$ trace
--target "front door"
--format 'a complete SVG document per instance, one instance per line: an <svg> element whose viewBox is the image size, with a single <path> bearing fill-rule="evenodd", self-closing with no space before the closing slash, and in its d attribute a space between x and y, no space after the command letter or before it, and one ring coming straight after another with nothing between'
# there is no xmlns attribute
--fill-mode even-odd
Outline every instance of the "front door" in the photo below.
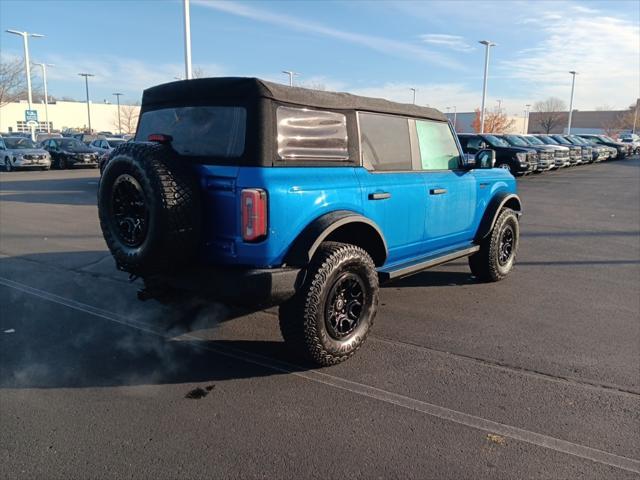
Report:
<svg viewBox="0 0 640 480"><path fill-rule="evenodd" d="M462 158L449 123L416 119L416 131L420 152L421 167L424 174L427 195L426 212L424 220L425 246L429 252L471 241L475 233L476 213L479 202L478 195L478 187L474 171L462 170Z"/></svg>

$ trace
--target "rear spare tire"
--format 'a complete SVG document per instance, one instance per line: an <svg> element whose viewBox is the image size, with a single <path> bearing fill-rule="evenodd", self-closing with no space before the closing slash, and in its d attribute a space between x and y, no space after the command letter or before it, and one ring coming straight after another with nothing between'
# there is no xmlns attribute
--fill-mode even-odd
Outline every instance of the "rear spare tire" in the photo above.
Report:
<svg viewBox="0 0 640 480"><path fill-rule="evenodd" d="M201 204L198 185L186 162L175 158L176 154L170 147L157 144L130 143L120 146L113 152L101 178L98 194L98 209L101 228L106 242L120 269L143 277L175 270L188 265L199 248L201 229Z"/></svg>

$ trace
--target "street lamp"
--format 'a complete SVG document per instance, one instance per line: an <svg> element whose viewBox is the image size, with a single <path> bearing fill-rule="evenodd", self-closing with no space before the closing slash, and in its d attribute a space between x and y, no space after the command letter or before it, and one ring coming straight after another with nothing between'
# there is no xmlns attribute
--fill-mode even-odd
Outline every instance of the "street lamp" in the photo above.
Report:
<svg viewBox="0 0 640 480"><path fill-rule="evenodd" d="M411 90L413 94L413 98L412 102L415 106L416 102L416 89L414 88L410 88L410 90Z"/></svg>
<svg viewBox="0 0 640 480"><path fill-rule="evenodd" d="M30 62L28 40L29 37L40 38L44 37L44 35L19 31L10 29L5 32L21 36L23 40L24 52L24 56L25 70L27 82L28 101L29 109L32 110L32 92L31 85Z"/></svg>
<svg viewBox="0 0 640 480"><path fill-rule="evenodd" d="M94 77L95 75L88 73L80 73L77 75L85 77L86 97L87 108L88 118L88 123L89 133L92 133L91 123L90 112L89 93L88 82L88 77Z"/></svg>
<svg viewBox="0 0 640 480"><path fill-rule="evenodd" d="M501 109L502 99L497 99L499 100L496 100L498 104L498 112L501 113Z"/></svg>
<svg viewBox="0 0 640 480"><path fill-rule="evenodd" d="M633 126L632 130L632 134L635 134L637 121L638 115L638 110L640 107L640 98L638 98L636 104L634 116Z"/></svg>
<svg viewBox="0 0 640 480"><path fill-rule="evenodd" d="M281 72L289 76L289 86L293 86L293 78L300 75L300 73L292 71L286 70L284 70Z"/></svg>
<svg viewBox="0 0 640 480"><path fill-rule="evenodd" d="M190 22L190 7L189 0L183 0L184 33L185 59L185 79L192 79L191 45Z"/></svg>
<svg viewBox="0 0 640 480"><path fill-rule="evenodd" d="M121 124L120 105L120 96L124 95L121 93L113 93L112 95L116 96L117 100L118 116L118 126L119 134L121 134Z"/></svg>
<svg viewBox="0 0 640 480"><path fill-rule="evenodd" d="M571 92L570 103L568 120L567 133L568 135L571 134L572 115L573 109L574 90L575 84L575 77L577 73L576 71L572 71L568 72L572 75L572 83Z"/></svg>
<svg viewBox="0 0 640 480"><path fill-rule="evenodd" d="M524 117L523 126L523 134L526 134L528 129L528 125L529 111L531 104L526 104L525 107Z"/></svg>
<svg viewBox="0 0 640 480"><path fill-rule="evenodd" d="M481 114L480 129L480 133L484 133L485 110L485 106L487 87L488 70L489 60L489 51L491 46L496 46L496 44L487 40L483 40L478 43L485 45L485 62L484 71L483 90L482 97Z"/></svg>
<svg viewBox="0 0 640 480"><path fill-rule="evenodd" d="M47 81L46 68L47 66L51 67L55 65L52 64L40 63L34 62L34 65L39 65L42 69L43 80L44 88L45 110L45 117L47 129L47 133L50 133L50 126L48 114L48 92Z"/></svg>

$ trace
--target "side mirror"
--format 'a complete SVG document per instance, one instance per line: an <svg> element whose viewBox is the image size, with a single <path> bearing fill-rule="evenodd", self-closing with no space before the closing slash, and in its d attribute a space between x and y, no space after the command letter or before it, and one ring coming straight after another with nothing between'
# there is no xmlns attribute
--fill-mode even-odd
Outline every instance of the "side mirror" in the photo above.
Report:
<svg viewBox="0 0 640 480"><path fill-rule="evenodd" d="M476 159L474 154L470 153L464 153L462 157L462 165L464 170L472 170L476 168Z"/></svg>
<svg viewBox="0 0 640 480"><path fill-rule="evenodd" d="M483 149L478 151L475 156L476 168L483 169L490 169L494 167L496 158L496 154L494 150L488 149Z"/></svg>

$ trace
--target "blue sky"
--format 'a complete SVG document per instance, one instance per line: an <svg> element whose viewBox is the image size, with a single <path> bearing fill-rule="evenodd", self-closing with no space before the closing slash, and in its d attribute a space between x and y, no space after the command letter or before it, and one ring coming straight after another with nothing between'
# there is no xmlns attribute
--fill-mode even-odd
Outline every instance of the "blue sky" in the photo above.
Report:
<svg viewBox="0 0 640 480"><path fill-rule="evenodd" d="M496 106L499 99L510 114L521 114L524 105L554 95L568 101L570 86L569 70L577 70L575 107L583 111L600 107L627 108L640 94L640 1L484 1L280 1L238 2L191 0L193 63L207 75L255 76L285 83L284 68L302 72L298 84L389 98L398 101L411 101L410 87L417 88L417 103L444 109L455 105L460 112L480 106L484 49L476 41L487 38L498 44L491 52L488 106ZM123 92L127 101L139 100L143 88L184 76L181 0L27 1L3 0L0 4L0 27L46 34L46 39L31 39L31 60L56 64L49 71L49 92L56 96L84 97L84 83L76 73L87 70L97 76L90 81L92 101L112 100L111 92ZM0 34L0 52L4 60L23 55L20 38L4 33Z"/></svg>

